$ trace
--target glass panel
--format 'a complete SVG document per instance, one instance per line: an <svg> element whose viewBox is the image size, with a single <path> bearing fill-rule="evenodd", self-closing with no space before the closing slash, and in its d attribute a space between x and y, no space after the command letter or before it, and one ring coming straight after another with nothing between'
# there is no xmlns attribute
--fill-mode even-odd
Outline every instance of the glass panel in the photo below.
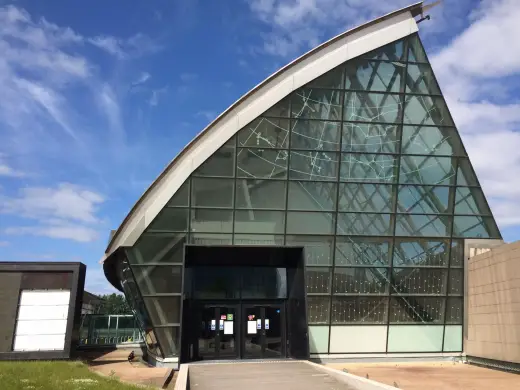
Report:
<svg viewBox="0 0 520 390"><path fill-rule="evenodd" d="M328 353L329 339L329 326L309 326L309 343L310 353Z"/></svg>
<svg viewBox="0 0 520 390"><path fill-rule="evenodd" d="M182 266L133 266L133 271L136 281L140 288L141 294L146 295L169 293L181 293L182 289Z"/></svg>
<svg viewBox="0 0 520 390"><path fill-rule="evenodd" d="M192 232L210 232L219 233L232 232L233 210L204 209L192 209L191 214L191 223L190 227Z"/></svg>
<svg viewBox="0 0 520 390"><path fill-rule="evenodd" d="M394 192L391 185L341 183L339 190L339 198L338 207L339 211L372 212L392 212L394 200Z"/></svg>
<svg viewBox="0 0 520 390"><path fill-rule="evenodd" d="M236 190L236 208L255 209L285 209L286 195L286 181L253 179L237 179Z"/></svg>
<svg viewBox="0 0 520 390"><path fill-rule="evenodd" d="M450 193L453 189L449 187L417 186L400 186L398 195L397 212L402 213L438 214L447 213L451 213L450 202Z"/></svg>
<svg viewBox="0 0 520 390"><path fill-rule="evenodd" d="M447 269L419 268L393 268L393 281L396 293L405 294L430 295L435 295L446 294L447 286Z"/></svg>
<svg viewBox="0 0 520 390"><path fill-rule="evenodd" d="M400 175L399 182L403 183L429 185L448 185L453 184L455 175L455 161L449 157L408 156L401 156Z"/></svg>
<svg viewBox="0 0 520 390"><path fill-rule="evenodd" d="M291 99L287 98L282 100L267 110L261 115L264 117L287 117L289 116L290 104L290 100Z"/></svg>
<svg viewBox="0 0 520 390"><path fill-rule="evenodd" d="M332 301L332 324L339 324L361 323L372 324L383 324L387 322L388 304L388 298L370 297L361 297L335 296Z"/></svg>
<svg viewBox="0 0 520 390"><path fill-rule="evenodd" d="M342 151L351 152L376 153L395 153L398 151L399 141L397 133L398 125L392 125L356 123L343 123Z"/></svg>
<svg viewBox="0 0 520 390"><path fill-rule="evenodd" d="M267 234L263 235L258 234L234 234L234 245L239 245L262 246L274 246L283 245L284 237L283 235L271 235Z"/></svg>
<svg viewBox="0 0 520 390"><path fill-rule="evenodd" d="M391 183L396 181L397 160L398 159L390 155L377 155L355 154L342 154L340 173L340 181L378 182L382 182Z"/></svg>
<svg viewBox="0 0 520 390"><path fill-rule="evenodd" d="M192 286L194 299L238 299L240 294L240 275L240 267L204 266L189 267L192 271Z"/></svg>
<svg viewBox="0 0 520 390"><path fill-rule="evenodd" d="M180 344L180 332L179 327L162 327L154 329L161 347L164 352L165 357L179 356Z"/></svg>
<svg viewBox="0 0 520 390"><path fill-rule="evenodd" d="M189 187L190 181L191 180L187 179L171 198L167 204L167 206L169 206L184 207L182 206L188 207L189 205Z"/></svg>
<svg viewBox="0 0 520 390"><path fill-rule="evenodd" d="M287 298L287 274L285 268L263 267L241 267L241 272L243 279L242 286L242 299L282 299Z"/></svg>
<svg viewBox="0 0 520 390"><path fill-rule="evenodd" d="M250 210L249 210L235 210L235 233L264 233L283 234L284 232L285 212L281 211Z"/></svg>
<svg viewBox="0 0 520 390"><path fill-rule="evenodd" d="M408 76L406 80L406 92L409 93L425 94L432 95L437 95L441 94L440 90L435 79L433 72L431 68L428 64L408 64L407 69Z"/></svg>
<svg viewBox="0 0 520 390"><path fill-rule="evenodd" d="M401 118L402 103L400 95L394 95L378 93L352 92L346 92L344 105L345 109L344 114L344 121L351 121L372 122L385 123L395 123L400 122Z"/></svg>
<svg viewBox="0 0 520 390"><path fill-rule="evenodd" d="M235 164L234 165L235 153L235 136L206 160L198 169L193 172L194 175L207 176L222 176L233 177Z"/></svg>
<svg viewBox="0 0 520 390"><path fill-rule="evenodd" d="M256 328L252 331L248 329L243 336L243 342L242 340L243 347L241 352L244 358L254 358L258 359L262 358L263 352L265 345L264 340L266 335L257 335ZM257 327L257 321L262 321L262 314L263 308L259 306L245 306L243 309L243 313L241 321L244 325L242 326L247 329L250 324Z"/></svg>
<svg viewBox="0 0 520 390"><path fill-rule="evenodd" d="M314 121L298 119L292 124L291 143L291 149L298 149L325 150L339 151L341 124L340 122Z"/></svg>
<svg viewBox="0 0 520 390"><path fill-rule="evenodd" d="M341 91L331 90L302 89L292 93L292 117L297 118L314 119L338 121L341 120Z"/></svg>
<svg viewBox="0 0 520 390"><path fill-rule="evenodd" d="M417 34L409 38L408 47L409 45L408 60L410 62L416 62L427 63L428 61L422 44Z"/></svg>
<svg viewBox="0 0 520 390"><path fill-rule="evenodd" d="M388 285L389 281L388 270L385 268L366 268L357 267L351 268L339 267L334 269L334 294L359 294L364 295L369 294L384 295L388 293Z"/></svg>
<svg viewBox="0 0 520 390"><path fill-rule="evenodd" d="M395 236L413 236L436 237L450 236L450 223L452 218L448 216L417 215L416 215L396 215L396 229Z"/></svg>
<svg viewBox="0 0 520 390"><path fill-rule="evenodd" d="M464 257L464 241L462 240L453 240L452 243L451 253L450 258L451 258L450 263L450 267L463 267Z"/></svg>
<svg viewBox="0 0 520 390"><path fill-rule="evenodd" d="M329 180L336 181L338 173L338 153L303 151L291 151L290 160L290 179L296 179L311 180L315 181L322 180Z"/></svg>
<svg viewBox="0 0 520 390"><path fill-rule="evenodd" d="M336 206L337 184L328 182L290 181L289 185L288 204L287 208L292 210L329 211L327 210L334 211Z"/></svg>
<svg viewBox="0 0 520 390"><path fill-rule="evenodd" d="M179 323L180 321L180 312L181 296L175 296L159 297L143 297L144 301L151 320L154 326L161 325Z"/></svg>
<svg viewBox="0 0 520 390"><path fill-rule="evenodd" d="M255 149L238 149L237 156L237 177L264 178L285 178L287 174L287 151L283 150Z"/></svg>
<svg viewBox="0 0 520 390"><path fill-rule="evenodd" d="M227 245L232 244L232 234L204 233L195 233L191 232L190 235L190 243L198 245Z"/></svg>
<svg viewBox="0 0 520 390"><path fill-rule="evenodd" d="M480 188L476 188L458 187L456 191L455 206L455 214L477 214L490 215L491 212L488 206L483 192Z"/></svg>
<svg viewBox="0 0 520 390"><path fill-rule="evenodd" d="M392 62L370 61L363 59L355 59L347 62L345 67L346 71L345 89L369 91L396 92L400 92L401 80L405 67L405 63Z"/></svg>
<svg viewBox="0 0 520 390"><path fill-rule="evenodd" d="M449 273L449 289L448 293L451 295L463 295L463 270L461 269L452 269Z"/></svg>
<svg viewBox="0 0 520 390"><path fill-rule="evenodd" d="M390 241L382 239L370 239L343 237L337 237L336 244L335 266L359 265L366 266L382 265L384 266L389 264L390 250Z"/></svg>
<svg viewBox="0 0 520 390"><path fill-rule="evenodd" d="M403 141L402 154L444 155L446 156L455 155L466 155L459 135L456 128L448 127L422 126L403 126Z"/></svg>
<svg viewBox="0 0 520 390"><path fill-rule="evenodd" d="M342 89L343 67L340 66L328 72L312 81L306 85L306 88L314 87L315 88Z"/></svg>
<svg viewBox="0 0 520 390"><path fill-rule="evenodd" d="M332 265L333 253L333 237L315 236L292 236L288 235L286 238L286 245L296 247L304 247L305 265Z"/></svg>
<svg viewBox="0 0 520 390"><path fill-rule="evenodd" d="M376 49L366 54L362 54L362 58L383 60L398 61L405 61L404 44L403 46L404 40L399 40L384 46Z"/></svg>
<svg viewBox="0 0 520 390"><path fill-rule="evenodd" d="M187 233L171 234L156 234L144 233L130 251L131 255L129 257L131 263L143 264L152 263L182 263L184 259L184 245L187 241Z"/></svg>
<svg viewBox="0 0 520 390"><path fill-rule="evenodd" d="M329 313L330 305L330 296L307 296L307 306L308 324L326 324L330 323Z"/></svg>
<svg viewBox="0 0 520 390"><path fill-rule="evenodd" d="M160 212L147 229L149 231L188 231L188 209L170 208L165 207Z"/></svg>
<svg viewBox="0 0 520 390"><path fill-rule="evenodd" d="M388 332L388 352L401 352L406 353L421 352L425 352L429 353L442 351L443 333L444 326L440 325L406 325L402 326L396 325L390 325Z"/></svg>
<svg viewBox="0 0 520 390"><path fill-rule="evenodd" d="M393 266L399 266L428 267L432 266L439 267L448 267L448 260L449 246L448 241L436 241L418 240L414 239L412 240L396 240L393 257Z"/></svg>
<svg viewBox="0 0 520 390"><path fill-rule="evenodd" d="M287 234L334 234L334 225L335 221L334 214L330 213L304 212L287 212Z"/></svg>
<svg viewBox="0 0 520 390"><path fill-rule="evenodd" d="M326 293L330 294L331 282L331 269L328 267L310 267L306 269L306 289L307 293Z"/></svg>
<svg viewBox="0 0 520 390"><path fill-rule="evenodd" d="M446 326L445 329L443 351L446 352L462 352L463 346L463 331L462 326L455 326Z"/></svg>
<svg viewBox="0 0 520 390"><path fill-rule="evenodd" d="M430 297L400 296L393 296L390 300L390 323L419 323L442 324L444 317L445 297Z"/></svg>
<svg viewBox="0 0 520 390"><path fill-rule="evenodd" d="M338 216L337 235L369 235L380 236L391 235L392 231L392 227L390 221L391 219L389 214L341 213Z"/></svg>
<svg viewBox="0 0 520 390"><path fill-rule="evenodd" d="M478 181L471 165L470 161L467 159L459 159L458 162L457 181L457 185L464 186L475 186L479 185Z"/></svg>
<svg viewBox="0 0 520 390"><path fill-rule="evenodd" d="M191 201L192 207L233 207L234 180L232 179L212 178L192 178L192 199Z"/></svg>
<svg viewBox="0 0 520 390"><path fill-rule="evenodd" d="M446 318L446 324L463 324L463 298L454 297L450 297L447 299Z"/></svg>
<svg viewBox="0 0 520 390"><path fill-rule="evenodd" d="M258 118L243 128L238 133L238 146L248 147L269 148L287 148L289 128L289 119L269 118Z"/></svg>
<svg viewBox="0 0 520 390"><path fill-rule="evenodd" d="M494 238L499 239L501 238L500 233L492 217L468 216L454 216L454 222L453 235L457 237L472 238Z"/></svg>
<svg viewBox="0 0 520 390"><path fill-rule="evenodd" d="M404 124L433 125L454 126L454 123L443 98L436 96L423 96L425 95L415 96L407 95L406 100L404 118Z"/></svg>

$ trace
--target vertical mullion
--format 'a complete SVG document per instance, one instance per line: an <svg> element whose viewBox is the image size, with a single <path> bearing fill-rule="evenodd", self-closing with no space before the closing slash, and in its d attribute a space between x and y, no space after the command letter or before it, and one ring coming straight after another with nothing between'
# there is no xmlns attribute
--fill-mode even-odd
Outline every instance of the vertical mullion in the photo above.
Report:
<svg viewBox="0 0 520 390"><path fill-rule="evenodd" d="M288 120L288 130L286 150L287 150L287 169L285 181L285 216L283 244L286 245L287 228L288 220L288 214L289 180L290 173L291 147L292 125L293 124L292 113L292 101L293 93L290 94L288 105L289 105Z"/></svg>
<svg viewBox="0 0 520 390"><path fill-rule="evenodd" d="M238 135L241 129L234 135L234 165L233 190L232 213L232 233L231 242L233 246L235 243L235 225L236 207L237 189L238 184L237 180L238 152ZM247 186L247 182L244 178L244 180Z"/></svg>

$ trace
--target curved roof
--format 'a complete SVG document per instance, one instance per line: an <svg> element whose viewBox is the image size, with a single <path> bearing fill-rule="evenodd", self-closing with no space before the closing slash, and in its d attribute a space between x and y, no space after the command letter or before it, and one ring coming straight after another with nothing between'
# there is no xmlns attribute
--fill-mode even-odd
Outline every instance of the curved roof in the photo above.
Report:
<svg viewBox="0 0 520 390"><path fill-rule="evenodd" d="M243 127L255 119L290 93L339 65L349 60L416 32L418 28L414 17L423 13L423 2L419 2L400 9L345 32L318 46L277 71L244 95L213 121L186 146L171 162L140 198L114 234L112 234L102 262L119 247L133 245L135 242L193 171L197 168Z"/></svg>

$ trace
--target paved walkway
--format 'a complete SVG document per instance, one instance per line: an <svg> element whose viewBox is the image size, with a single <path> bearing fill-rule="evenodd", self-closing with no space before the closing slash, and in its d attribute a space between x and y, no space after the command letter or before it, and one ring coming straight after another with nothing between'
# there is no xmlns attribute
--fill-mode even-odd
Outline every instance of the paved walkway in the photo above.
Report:
<svg viewBox="0 0 520 390"><path fill-rule="evenodd" d="M223 390L233 390L237 389L245 390L353 390L353 388L337 380L328 374L302 362L281 362L242 362L207 364L190 364L189 371L190 388L198 390L210 390L214 389Z"/></svg>

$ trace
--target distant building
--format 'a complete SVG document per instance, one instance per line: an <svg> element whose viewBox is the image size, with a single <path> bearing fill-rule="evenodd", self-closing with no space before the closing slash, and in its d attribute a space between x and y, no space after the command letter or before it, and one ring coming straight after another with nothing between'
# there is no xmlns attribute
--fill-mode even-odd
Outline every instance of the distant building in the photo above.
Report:
<svg viewBox="0 0 520 390"><path fill-rule="evenodd" d="M84 291L83 296L81 312L81 314L97 314L101 308L102 302L103 304L103 299L100 297L86 291Z"/></svg>

